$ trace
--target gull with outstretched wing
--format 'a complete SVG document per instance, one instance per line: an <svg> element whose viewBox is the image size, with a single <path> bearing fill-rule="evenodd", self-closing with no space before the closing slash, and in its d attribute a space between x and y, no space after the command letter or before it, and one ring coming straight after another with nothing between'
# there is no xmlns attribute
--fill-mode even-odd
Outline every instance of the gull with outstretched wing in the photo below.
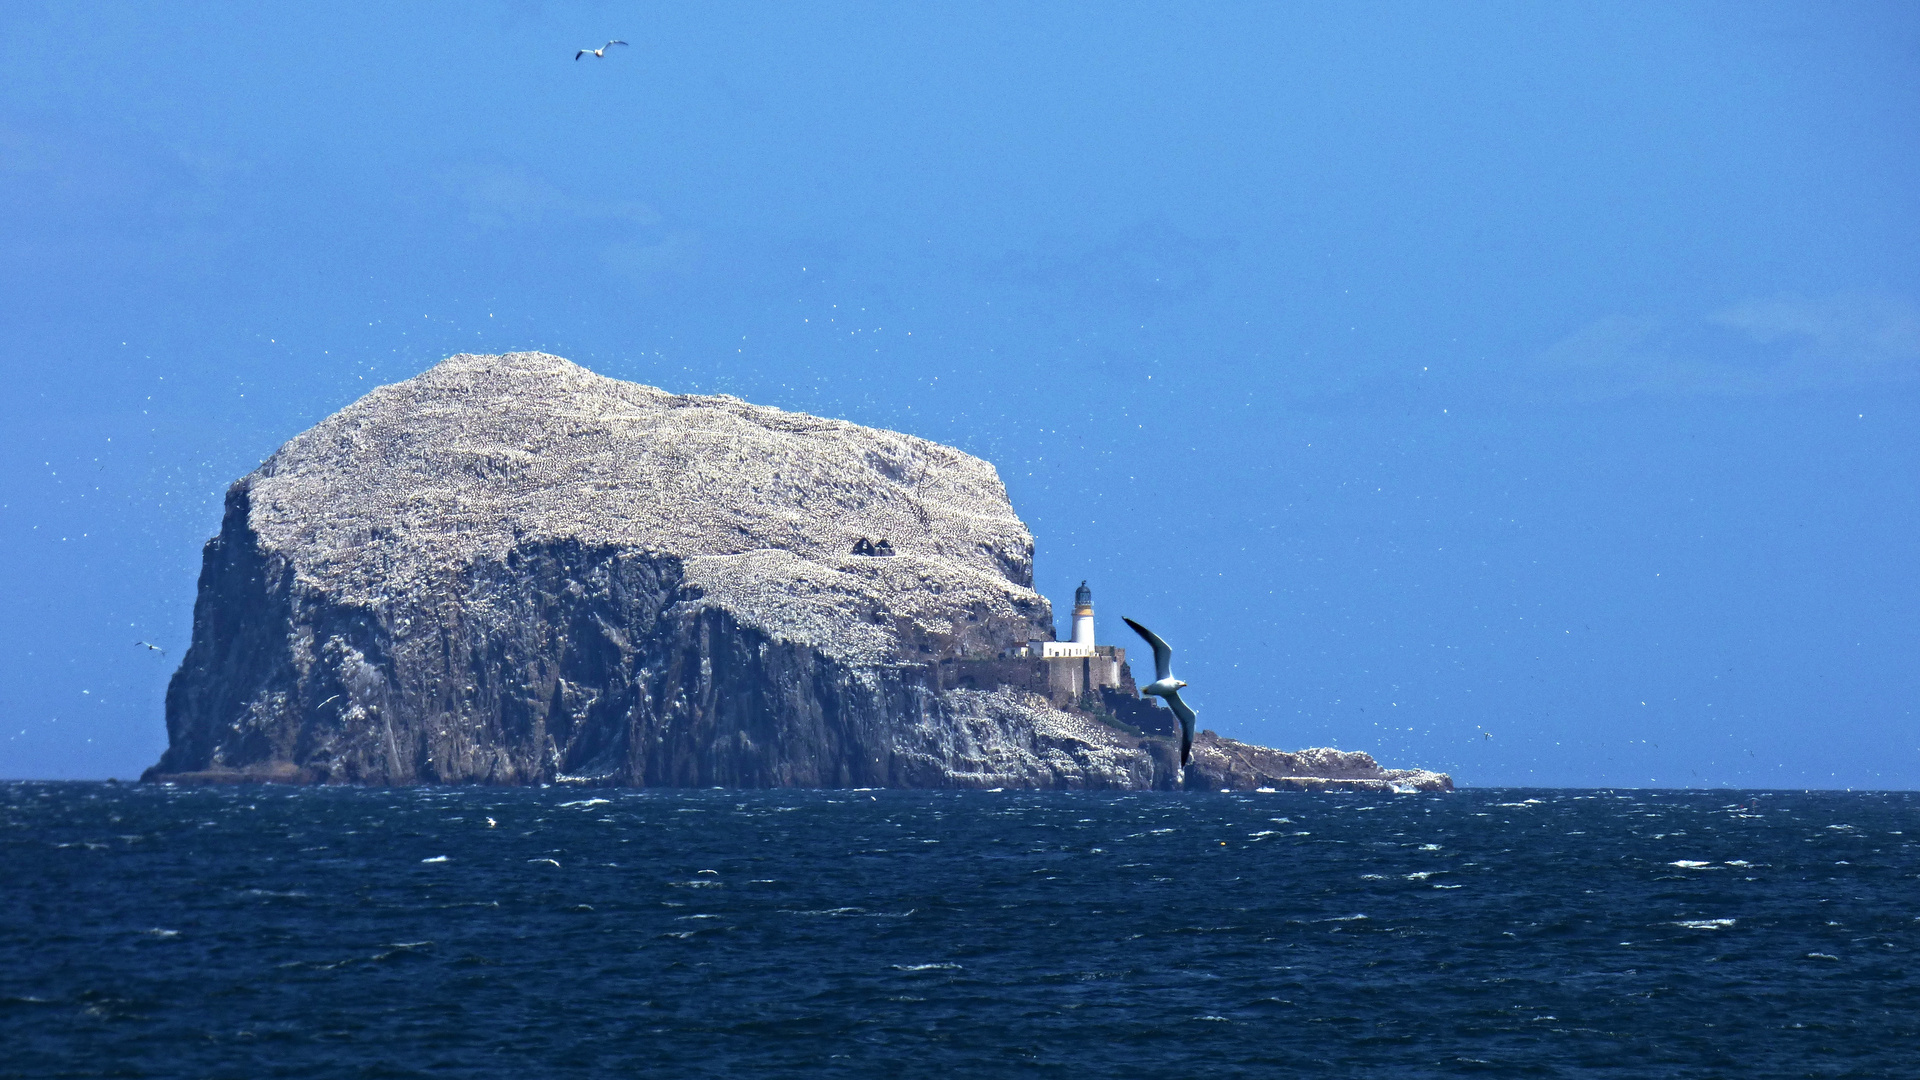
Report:
<svg viewBox="0 0 1920 1080"><path fill-rule="evenodd" d="M1186 682L1173 678L1171 671L1171 649L1164 640L1137 622L1123 616L1123 621L1150 644L1154 655L1155 681L1140 690L1141 694L1162 697L1180 721L1182 733L1181 744L1181 762L1184 767L1190 760L1191 747L1195 733L1196 713L1180 698L1179 689L1188 686Z"/></svg>
<svg viewBox="0 0 1920 1080"><path fill-rule="evenodd" d="M597 58L604 58L607 48L616 45L625 46L629 43L619 40L610 40L606 44L596 49L581 49L576 53L575 60L577 61L586 55L593 55Z"/></svg>

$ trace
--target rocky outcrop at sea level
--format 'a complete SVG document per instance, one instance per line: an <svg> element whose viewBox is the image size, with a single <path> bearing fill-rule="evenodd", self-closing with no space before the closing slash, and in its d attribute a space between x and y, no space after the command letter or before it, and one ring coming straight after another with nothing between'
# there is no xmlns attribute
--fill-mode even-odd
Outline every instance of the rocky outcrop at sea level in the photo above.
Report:
<svg viewBox="0 0 1920 1080"><path fill-rule="evenodd" d="M1052 638L1051 605L1032 589L1033 544L991 464L928 440L716 397L685 396L598 376L555 356L454 356L412 380L380 388L291 441L228 491L221 530L205 549L191 645L166 694L169 747L147 780L399 784L427 783L1148 789L1283 786L1431 789L1452 786L1443 774L1379 768L1368 755L1321 751L1286 754L1206 735L1184 773L1169 742L1123 730L1014 686L943 686L940 662L1005 656L1031 638Z"/></svg>

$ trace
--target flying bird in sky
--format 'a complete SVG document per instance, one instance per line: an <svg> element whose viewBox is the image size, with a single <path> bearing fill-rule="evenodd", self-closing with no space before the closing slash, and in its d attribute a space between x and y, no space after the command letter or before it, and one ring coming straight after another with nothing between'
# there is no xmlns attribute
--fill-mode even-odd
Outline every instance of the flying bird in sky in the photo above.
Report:
<svg viewBox="0 0 1920 1080"><path fill-rule="evenodd" d="M159 646L143 641L136 641L136 646L144 647L152 651L158 652L164 655L166 651Z"/></svg>
<svg viewBox="0 0 1920 1080"><path fill-rule="evenodd" d="M1180 721L1182 730L1181 749L1181 762L1183 767L1188 764L1195 731L1196 714L1179 696L1179 689L1188 686L1186 682L1173 678L1171 674L1171 649L1160 637L1131 619L1123 617L1123 621L1150 644L1153 650L1155 669L1155 681L1140 690L1142 694L1163 697Z"/></svg>
<svg viewBox="0 0 1920 1080"><path fill-rule="evenodd" d="M575 57L576 61L587 55L593 55L597 58L603 58L608 48L615 45L626 46L626 42L619 40L610 40L606 44L596 49L582 49L577 52Z"/></svg>

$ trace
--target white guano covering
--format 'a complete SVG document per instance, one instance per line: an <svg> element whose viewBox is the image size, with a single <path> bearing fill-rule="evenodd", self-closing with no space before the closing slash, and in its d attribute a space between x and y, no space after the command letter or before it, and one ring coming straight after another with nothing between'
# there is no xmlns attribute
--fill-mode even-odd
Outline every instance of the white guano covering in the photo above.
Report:
<svg viewBox="0 0 1920 1080"><path fill-rule="evenodd" d="M982 621L1020 618L1046 603L1030 589L1032 538L1015 514L991 463L917 437L747 403L728 396L687 396L600 376L554 355L453 356L413 379L380 388L286 444L249 478L250 523L265 550L289 558L299 581L372 604L427 591L476 562L504 559L514 547L543 542L598 544L682 558L687 582L742 622L856 665L899 659L898 618L936 633L951 631L955 613L973 611ZM890 540L893 558L852 555L861 538Z"/></svg>

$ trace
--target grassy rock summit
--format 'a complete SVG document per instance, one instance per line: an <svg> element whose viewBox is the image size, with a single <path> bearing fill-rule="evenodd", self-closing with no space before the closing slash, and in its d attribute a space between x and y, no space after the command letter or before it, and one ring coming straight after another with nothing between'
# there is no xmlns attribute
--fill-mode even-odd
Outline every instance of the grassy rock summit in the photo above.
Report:
<svg viewBox="0 0 1920 1080"><path fill-rule="evenodd" d="M946 686L941 663L1006 656L1028 639L1053 637L1051 605L1031 588L1033 544L991 464L928 440L716 397L684 396L596 375L556 356L454 356L415 378L379 389L292 440L229 490L221 531L205 548L191 646L166 695L169 748L146 779L380 784L577 782L612 785L1125 788L1294 786L1451 787L1440 773L1382 770L1366 755L1317 750L1293 756L1208 736L1184 777L1170 746L1011 686Z"/></svg>

